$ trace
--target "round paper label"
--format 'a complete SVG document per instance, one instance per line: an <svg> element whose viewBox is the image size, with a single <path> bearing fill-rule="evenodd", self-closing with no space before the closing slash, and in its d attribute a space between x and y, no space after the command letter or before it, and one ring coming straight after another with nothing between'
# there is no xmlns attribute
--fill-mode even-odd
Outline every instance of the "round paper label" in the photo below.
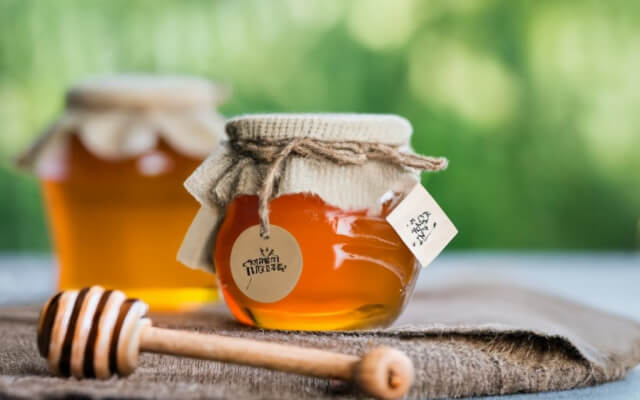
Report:
<svg viewBox="0 0 640 400"><path fill-rule="evenodd" d="M286 230L278 226L270 225L270 239L264 239L259 236L260 226L254 225L243 231L234 242L231 252L230 267L233 280L242 293L253 300L265 303L273 303L286 297L295 287L301 275L303 262L300 248L295 238Z"/></svg>

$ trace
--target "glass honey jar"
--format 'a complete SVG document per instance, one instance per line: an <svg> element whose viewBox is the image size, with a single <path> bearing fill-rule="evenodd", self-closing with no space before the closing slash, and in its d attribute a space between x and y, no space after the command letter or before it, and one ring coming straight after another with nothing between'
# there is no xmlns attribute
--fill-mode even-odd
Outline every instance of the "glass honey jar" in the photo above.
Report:
<svg viewBox="0 0 640 400"><path fill-rule="evenodd" d="M205 80L182 77L120 76L90 80L68 90L66 111L21 158L20 163L35 172L41 181L44 201L59 266L59 289L75 289L96 284L125 291L128 296L143 299L154 310L181 310L194 308L216 300L218 296L214 277L209 273L188 268L176 261L177 250L197 207L182 186L184 180L217 145L224 134L224 121L213 109L226 97L222 89Z"/></svg>
<svg viewBox="0 0 640 400"><path fill-rule="evenodd" d="M230 120L225 127L230 141L195 171L185 185L202 206L183 243L182 260L193 265L197 258L185 253L211 254L200 264L214 268L227 305L236 319L245 324L270 329L311 330L342 330L388 326L398 317L412 294L420 266L413 254L386 218L404 197L408 190L419 182L419 170L438 171L446 166L446 159L420 156L411 152L409 144L412 128L406 119L391 115L333 114L273 114L244 116Z"/></svg>

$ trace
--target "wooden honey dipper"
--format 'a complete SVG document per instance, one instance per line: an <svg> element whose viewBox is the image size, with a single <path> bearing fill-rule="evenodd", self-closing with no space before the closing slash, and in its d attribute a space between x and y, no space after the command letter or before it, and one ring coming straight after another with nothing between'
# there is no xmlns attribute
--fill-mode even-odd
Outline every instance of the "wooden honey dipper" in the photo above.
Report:
<svg viewBox="0 0 640 400"><path fill-rule="evenodd" d="M152 327L151 322L146 316L148 306L138 299L127 299L123 292L115 290L105 290L97 285L77 291L61 291L47 301L41 313L37 333L38 348L41 356L47 359L50 371L55 375L106 379L115 374L125 376L134 371L140 351L198 358L252 366L317 377L339 379L353 382L370 395L384 399L396 399L405 395L412 383L414 372L412 362L403 352L387 347L378 347L361 357L328 351L255 340Z"/></svg>

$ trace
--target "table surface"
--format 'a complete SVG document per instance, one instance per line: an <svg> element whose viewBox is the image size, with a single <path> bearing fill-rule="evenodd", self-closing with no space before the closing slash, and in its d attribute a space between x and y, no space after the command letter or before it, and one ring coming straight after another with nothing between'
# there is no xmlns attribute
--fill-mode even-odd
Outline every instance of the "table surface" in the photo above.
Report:
<svg viewBox="0 0 640 400"><path fill-rule="evenodd" d="M492 253L464 252L444 254L422 272L418 281L418 287L427 288L449 281L462 279L483 282L507 281L556 294L640 321L640 253ZM50 255L14 254L0 254L0 304L30 304L43 301L53 293L56 278L54 261ZM495 397L496 400L603 399L640 400L640 366L629 373L628 379L595 387L562 392L516 395Z"/></svg>

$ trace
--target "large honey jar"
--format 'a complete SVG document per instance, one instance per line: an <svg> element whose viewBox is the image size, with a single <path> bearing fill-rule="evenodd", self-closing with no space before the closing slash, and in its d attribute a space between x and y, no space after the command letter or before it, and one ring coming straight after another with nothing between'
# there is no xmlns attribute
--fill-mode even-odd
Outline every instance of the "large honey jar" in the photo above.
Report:
<svg viewBox="0 0 640 400"><path fill-rule="evenodd" d="M224 121L213 108L224 99L224 93L210 82L196 78L137 76L122 76L89 80L68 90L66 110L22 158L21 163L35 172L42 182L43 196L59 266L59 289L74 289L96 284L124 290L128 296L141 298L156 310L177 310L193 308L217 299L217 291L214 277L209 273L188 268L176 261L176 253L197 207L183 187L183 181L217 145L224 134Z"/></svg>
<svg viewBox="0 0 640 400"><path fill-rule="evenodd" d="M411 295L419 270L416 258L386 218L403 198L407 191L419 182L419 170L438 171L446 166L446 159L415 155L408 146L412 128L407 119L390 115L330 114L275 114L242 116L231 120L225 125L229 141L195 171L185 184L202 206L185 239L179 258L188 264L215 270L226 302L234 316L244 324L272 329L325 330L355 329L389 325L400 314Z"/></svg>

